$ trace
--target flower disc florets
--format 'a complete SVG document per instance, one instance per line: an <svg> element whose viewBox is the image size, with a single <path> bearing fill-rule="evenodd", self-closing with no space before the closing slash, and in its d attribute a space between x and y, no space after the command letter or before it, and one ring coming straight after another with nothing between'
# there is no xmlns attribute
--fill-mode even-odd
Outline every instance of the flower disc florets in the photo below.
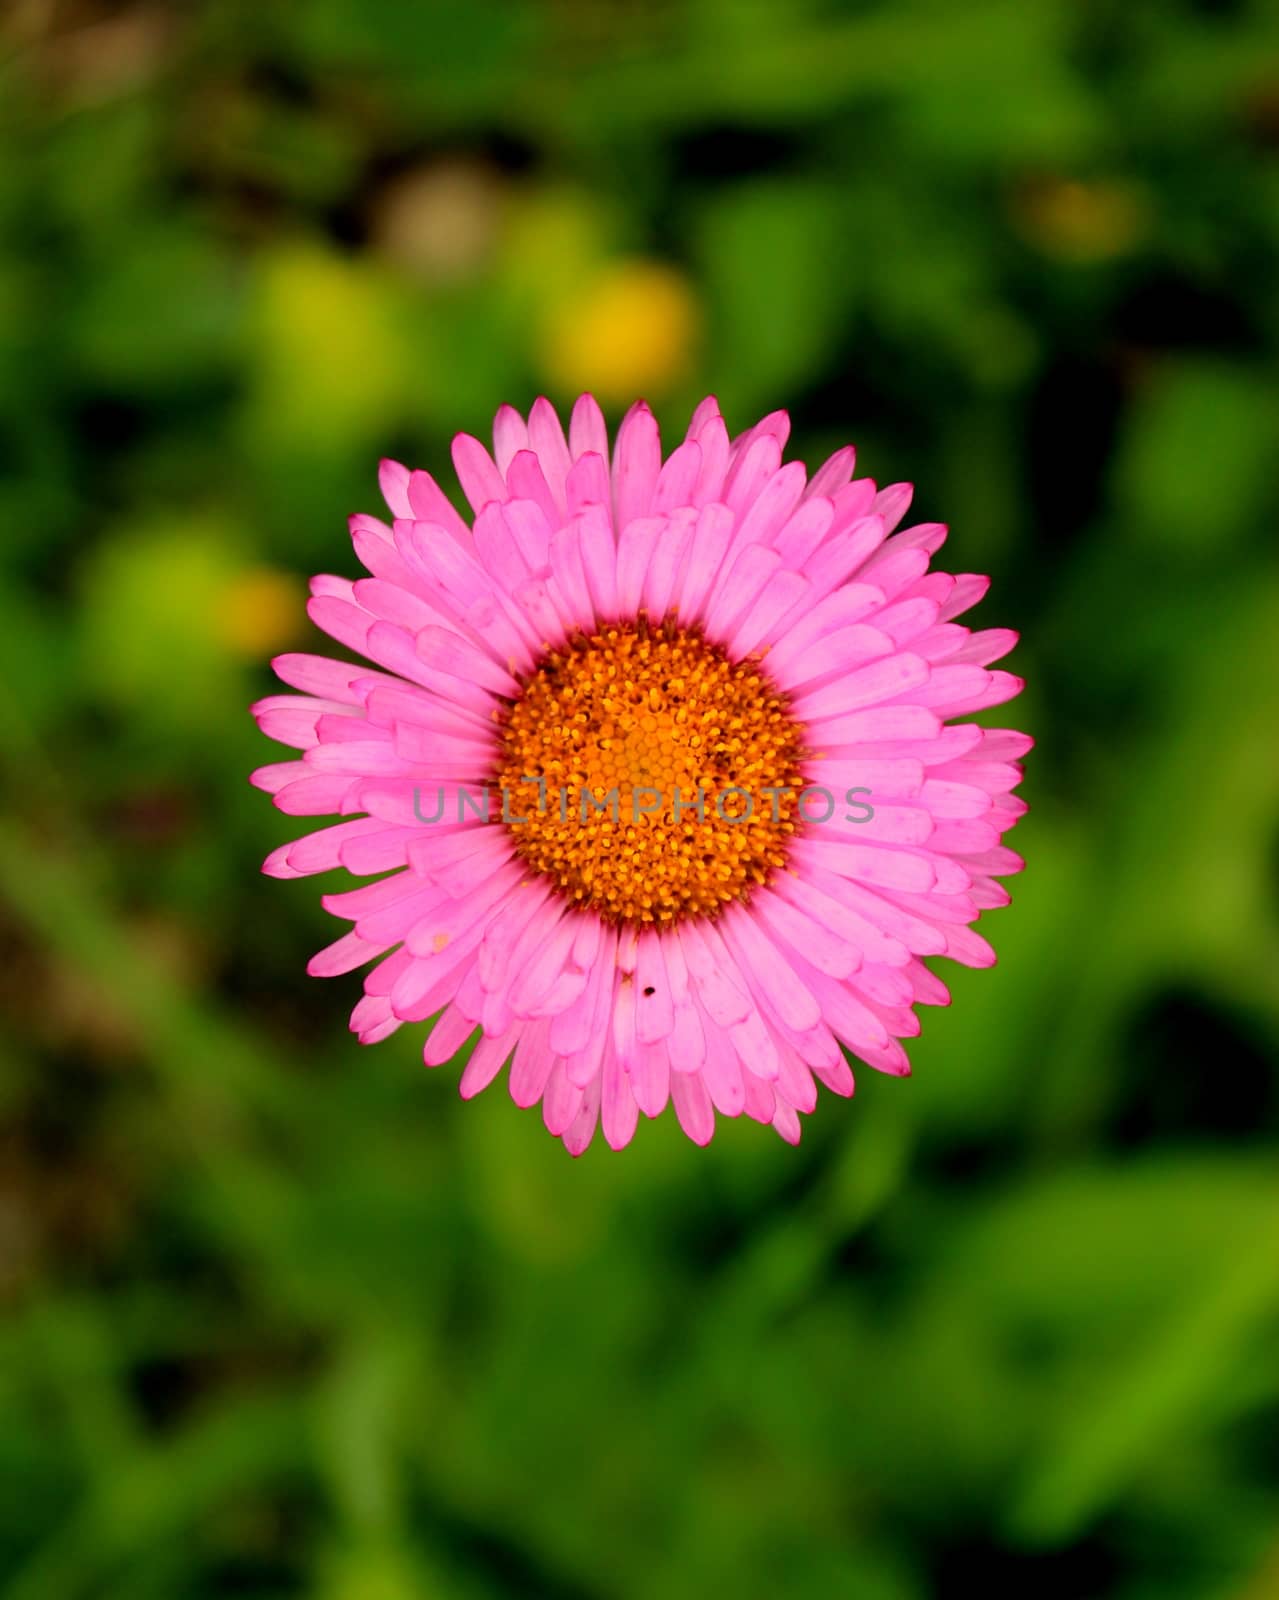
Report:
<svg viewBox="0 0 1279 1600"><path fill-rule="evenodd" d="M735 662L696 631L668 621L652 626L643 618L571 638L546 656L504 718L497 778L517 852L528 865L551 880L569 900L615 922L665 925L689 915L713 915L784 866L801 789L802 732L779 693L754 661Z"/></svg>

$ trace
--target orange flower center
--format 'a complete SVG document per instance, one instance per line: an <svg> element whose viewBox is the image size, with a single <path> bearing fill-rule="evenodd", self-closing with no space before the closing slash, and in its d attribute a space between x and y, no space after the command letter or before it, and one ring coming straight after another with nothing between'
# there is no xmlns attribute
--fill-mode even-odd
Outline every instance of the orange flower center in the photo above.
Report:
<svg viewBox="0 0 1279 1600"><path fill-rule="evenodd" d="M505 819L521 857L533 870L550 878L569 900L615 922L666 925L688 916L712 916L785 865L788 840L797 832L803 729L789 714L785 699L750 661L735 663L693 629L641 620L574 637L546 656L504 716L495 781L506 799Z"/></svg>

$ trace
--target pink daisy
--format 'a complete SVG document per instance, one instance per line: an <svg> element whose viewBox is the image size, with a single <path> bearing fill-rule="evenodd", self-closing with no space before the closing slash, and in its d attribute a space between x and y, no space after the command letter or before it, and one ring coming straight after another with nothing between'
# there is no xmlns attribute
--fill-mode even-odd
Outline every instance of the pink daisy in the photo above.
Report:
<svg viewBox="0 0 1279 1600"><path fill-rule="evenodd" d="M912 489L854 478L854 449L840 449L810 478L801 462L782 463L789 419L778 411L731 440L713 397L696 408L685 438L665 460L650 408L633 406L611 446L599 406L581 396L567 431L544 398L524 417L505 405L495 419L493 453L467 434L454 440L453 462L475 519L468 525L429 474L384 461L380 481L393 521L355 515L350 532L368 578L315 578L309 615L320 628L375 667L292 653L273 662L278 676L299 693L268 697L253 708L262 730L301 754L252 776L288 815L345 817L271 853L263 870L287 878L339 868L370 882L323 899L352 928L308 964L321 977L373 964L350 1024L363 1043L384 1039L403 1023L435 1020L423 1053L429 1066L449 1061L478 1033L460 1081L469 1099L510 1063L509 1092L579 1155L599 1124L614 1149L669 1103L690 1139L708 1142L716 1113L765 1121L793 1143L822 1083L841 1096L854 1091L848 1055L893 1075L910 1071L901 1040L920 1031L914 1006L949 1000L924 957L988 966L995 954L971 924L1009 897L997 881L1023 864L1000 840L1026 807L1011 794L1030 738L959 719L1016 696L1022 680L989 666L1017 642L1009 629L973 631L953 620L984 596L988 579L927 570L947 530L927 523L897 531Z"/></svg>

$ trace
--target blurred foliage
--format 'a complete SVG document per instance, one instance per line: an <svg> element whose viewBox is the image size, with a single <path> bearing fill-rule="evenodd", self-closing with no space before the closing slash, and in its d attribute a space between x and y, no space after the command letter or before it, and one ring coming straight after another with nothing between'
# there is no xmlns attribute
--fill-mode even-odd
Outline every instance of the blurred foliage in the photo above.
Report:
<svg viewBox="0 0 1279 1600"><path fill-rule="evenodd" d="M0 1600L532 1597L832 1596L884 1600L1005 1590L1066 1599L1279 1595L1279 655L1279 440L1279 21L1263 0L913 0L475 1L315 0L307 5L13 0L0 12L0 739L8 818L0 826L0 1297ZM954 976L954 1009L927 1016L911 1084L862 1075L852 1107L824 1100L795 1152L753 1125L726 1125L701 1153L664 1118L620 1158L596 1147L576 1164L498 1089L463 1108L450 1071L423 1073L415 1032L362 1053L344 1028L357 983L306 980L305 956L328 938L314 884L263 881L256 864L292 827L244 784L266 750L244 716L273 651L301 640L304 575L353 568L343 515L374 506L378 455L443 467L452 431L587 384L617 409L642 388L674 435L692 402L713 388L735 427L785 404L808 462L852 437L877 479L917 481L919 514L951 521L950 564L995 574L985 619L1022 628L1020 721L1038 735L1017 842L1031 866L992 928L1001 966Z"/></svg>

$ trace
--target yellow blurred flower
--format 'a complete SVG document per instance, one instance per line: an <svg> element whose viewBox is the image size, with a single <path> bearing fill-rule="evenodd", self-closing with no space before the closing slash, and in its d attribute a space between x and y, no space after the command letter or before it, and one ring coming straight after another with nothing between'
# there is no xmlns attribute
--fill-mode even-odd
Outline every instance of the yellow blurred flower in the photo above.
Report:
<svg viewBox="0 0 1279 1600"><path fill-rule="evenodd" d="M218 634L233 654L255 662L282 649L297 639L305 612L305 590L297 580L283 573L267 568L249 568L235 575L227 584L217 615Z"/></svg>
<svg viewBox="0 0 1279 1600"><path fill-rule="evenodd" d="M1096 262L1123 255L1139 244L1149 227L1149 207L1144 191L1134 183L1118 179L1085 180L1053 177L1036 179L1021 186L1013 197L1013 213L1025 237L1047 254L1079 262Z"/></svg>
<svg viewBox="0 0 1279 1600"><path fill-rule="evenodd" d="M557 304L545 317L540 352L543 368L552 384L565 395L590 390L603 402L622 403L638 394L653 396L667 392L690 374L701 331L701 308L690 281L674 267L658 261L635 258L618 261L603 267L574 299Z"/></svg>
<svg viewBox="0 0 1279 1600"><path fill-rule="evenodd" d="M245 662L255 664L296 642L305 630L306 587L296 579L254 562L243 553L236 527L216 516L193 513L124 529L91 553L81 575L80 643L95 689L104 699L168 722L175 718L191 725L243 691L241 676Z"/></svg>

